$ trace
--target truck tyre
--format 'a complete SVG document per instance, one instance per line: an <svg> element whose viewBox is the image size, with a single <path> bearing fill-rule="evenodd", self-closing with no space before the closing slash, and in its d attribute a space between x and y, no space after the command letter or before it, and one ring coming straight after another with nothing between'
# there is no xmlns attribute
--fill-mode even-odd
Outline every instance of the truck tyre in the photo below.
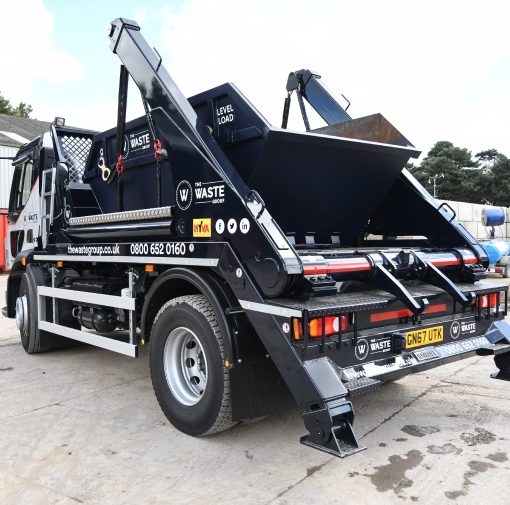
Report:
<svg viewBox="0 0 510 505"><path fill-rule="evenodd" d="M505 265L503 274L503 278L510 278L510 262Z"/></svg>
<svg viewBox="0 0 510 505"><path fill-rule="evenodd" d="M173 299L164 304L156 316L151 330L149 356L151 377L155 393L161 408L170 422L182 432L195 436L203 436L226 430L234 425L232 419L229 372L225 364L225 357L222 333L212 306L204 295L188 295Z"/></svg>
<svg viewBox="0 0 510 505"><path fill-rule="evenodd" d="M41 332L38 328L37 296L36 292L37 288L30 279L27 273L24 273L20 284L19 295L16 301L16 323L20 332L21 343L25 351L29 354L41 353L47 351L48 347L41 345Z"/></svg>

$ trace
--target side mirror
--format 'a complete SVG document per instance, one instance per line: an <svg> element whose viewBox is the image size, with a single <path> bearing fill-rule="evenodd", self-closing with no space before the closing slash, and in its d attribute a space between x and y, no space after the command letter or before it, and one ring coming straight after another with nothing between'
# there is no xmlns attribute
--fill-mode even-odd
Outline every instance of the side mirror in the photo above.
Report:
<svg viewBox="0 0 510 505"><path fill-rule="evenodd" d="M7 213L7 219L8 223L12 224L16 223L17 220L20 214L20 212L14 211Z"/></svg>

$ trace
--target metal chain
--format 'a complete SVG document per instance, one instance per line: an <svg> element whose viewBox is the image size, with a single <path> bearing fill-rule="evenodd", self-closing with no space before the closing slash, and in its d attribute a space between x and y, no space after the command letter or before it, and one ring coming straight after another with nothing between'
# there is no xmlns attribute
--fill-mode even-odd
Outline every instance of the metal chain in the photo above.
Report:
<svg viewBox="0 0 510 505"><path fill-rule="evenodd" d="M166 150L163 149L161 142L158 137L157 137L153 120L149 106L145 98L142 93L142 100L145 112L147 119L150 132L153 138L154 144L154 156L156 161L157 179L157 197L158 207L162 207L161 182L161 170L160 161L162 156L166 154Z"/></svg>
<svg viewBox="0 0 510 505"><path fill-rule="evenodd" d="M289 114L290 110L291 100L292 91L289 91L284 103L284 108L283 113L282 124L281 129L286 129L287 127Z"/></svg>

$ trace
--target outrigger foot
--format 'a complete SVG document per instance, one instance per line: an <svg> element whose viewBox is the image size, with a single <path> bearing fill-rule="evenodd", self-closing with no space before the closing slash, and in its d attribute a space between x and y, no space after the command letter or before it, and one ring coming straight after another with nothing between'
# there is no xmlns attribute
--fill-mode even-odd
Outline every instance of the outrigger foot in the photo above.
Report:
<svg viewBox="0 0 510 505"><path fill-rule="evenodd" d="M351 402L342 401L342 403L333 406L331 405L325 408L308 412L303 415L305 426L310 434L300 438L302 444L315 448L341 458L350 456L367 448L360 446L352 429L352 423L354 419L354 415Z"/></svg>

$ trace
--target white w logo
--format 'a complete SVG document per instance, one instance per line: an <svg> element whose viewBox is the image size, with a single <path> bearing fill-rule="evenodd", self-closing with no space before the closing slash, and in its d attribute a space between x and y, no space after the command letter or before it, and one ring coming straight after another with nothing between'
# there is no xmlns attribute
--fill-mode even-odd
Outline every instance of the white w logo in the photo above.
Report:
<svg viewBox="0 0 510 505"><path fill-rule="evenodd" d="M365 352L366 346L363 344L359 345L358 344L358 349L360 354L364 354Z"/></svg>
<svg viewBox="0 0 510 505"><path fill-rule="evenodd" d="M188 197L189 191L188 189L181 189L180 192L180 197L182 201L187 201Z"/></svg>

